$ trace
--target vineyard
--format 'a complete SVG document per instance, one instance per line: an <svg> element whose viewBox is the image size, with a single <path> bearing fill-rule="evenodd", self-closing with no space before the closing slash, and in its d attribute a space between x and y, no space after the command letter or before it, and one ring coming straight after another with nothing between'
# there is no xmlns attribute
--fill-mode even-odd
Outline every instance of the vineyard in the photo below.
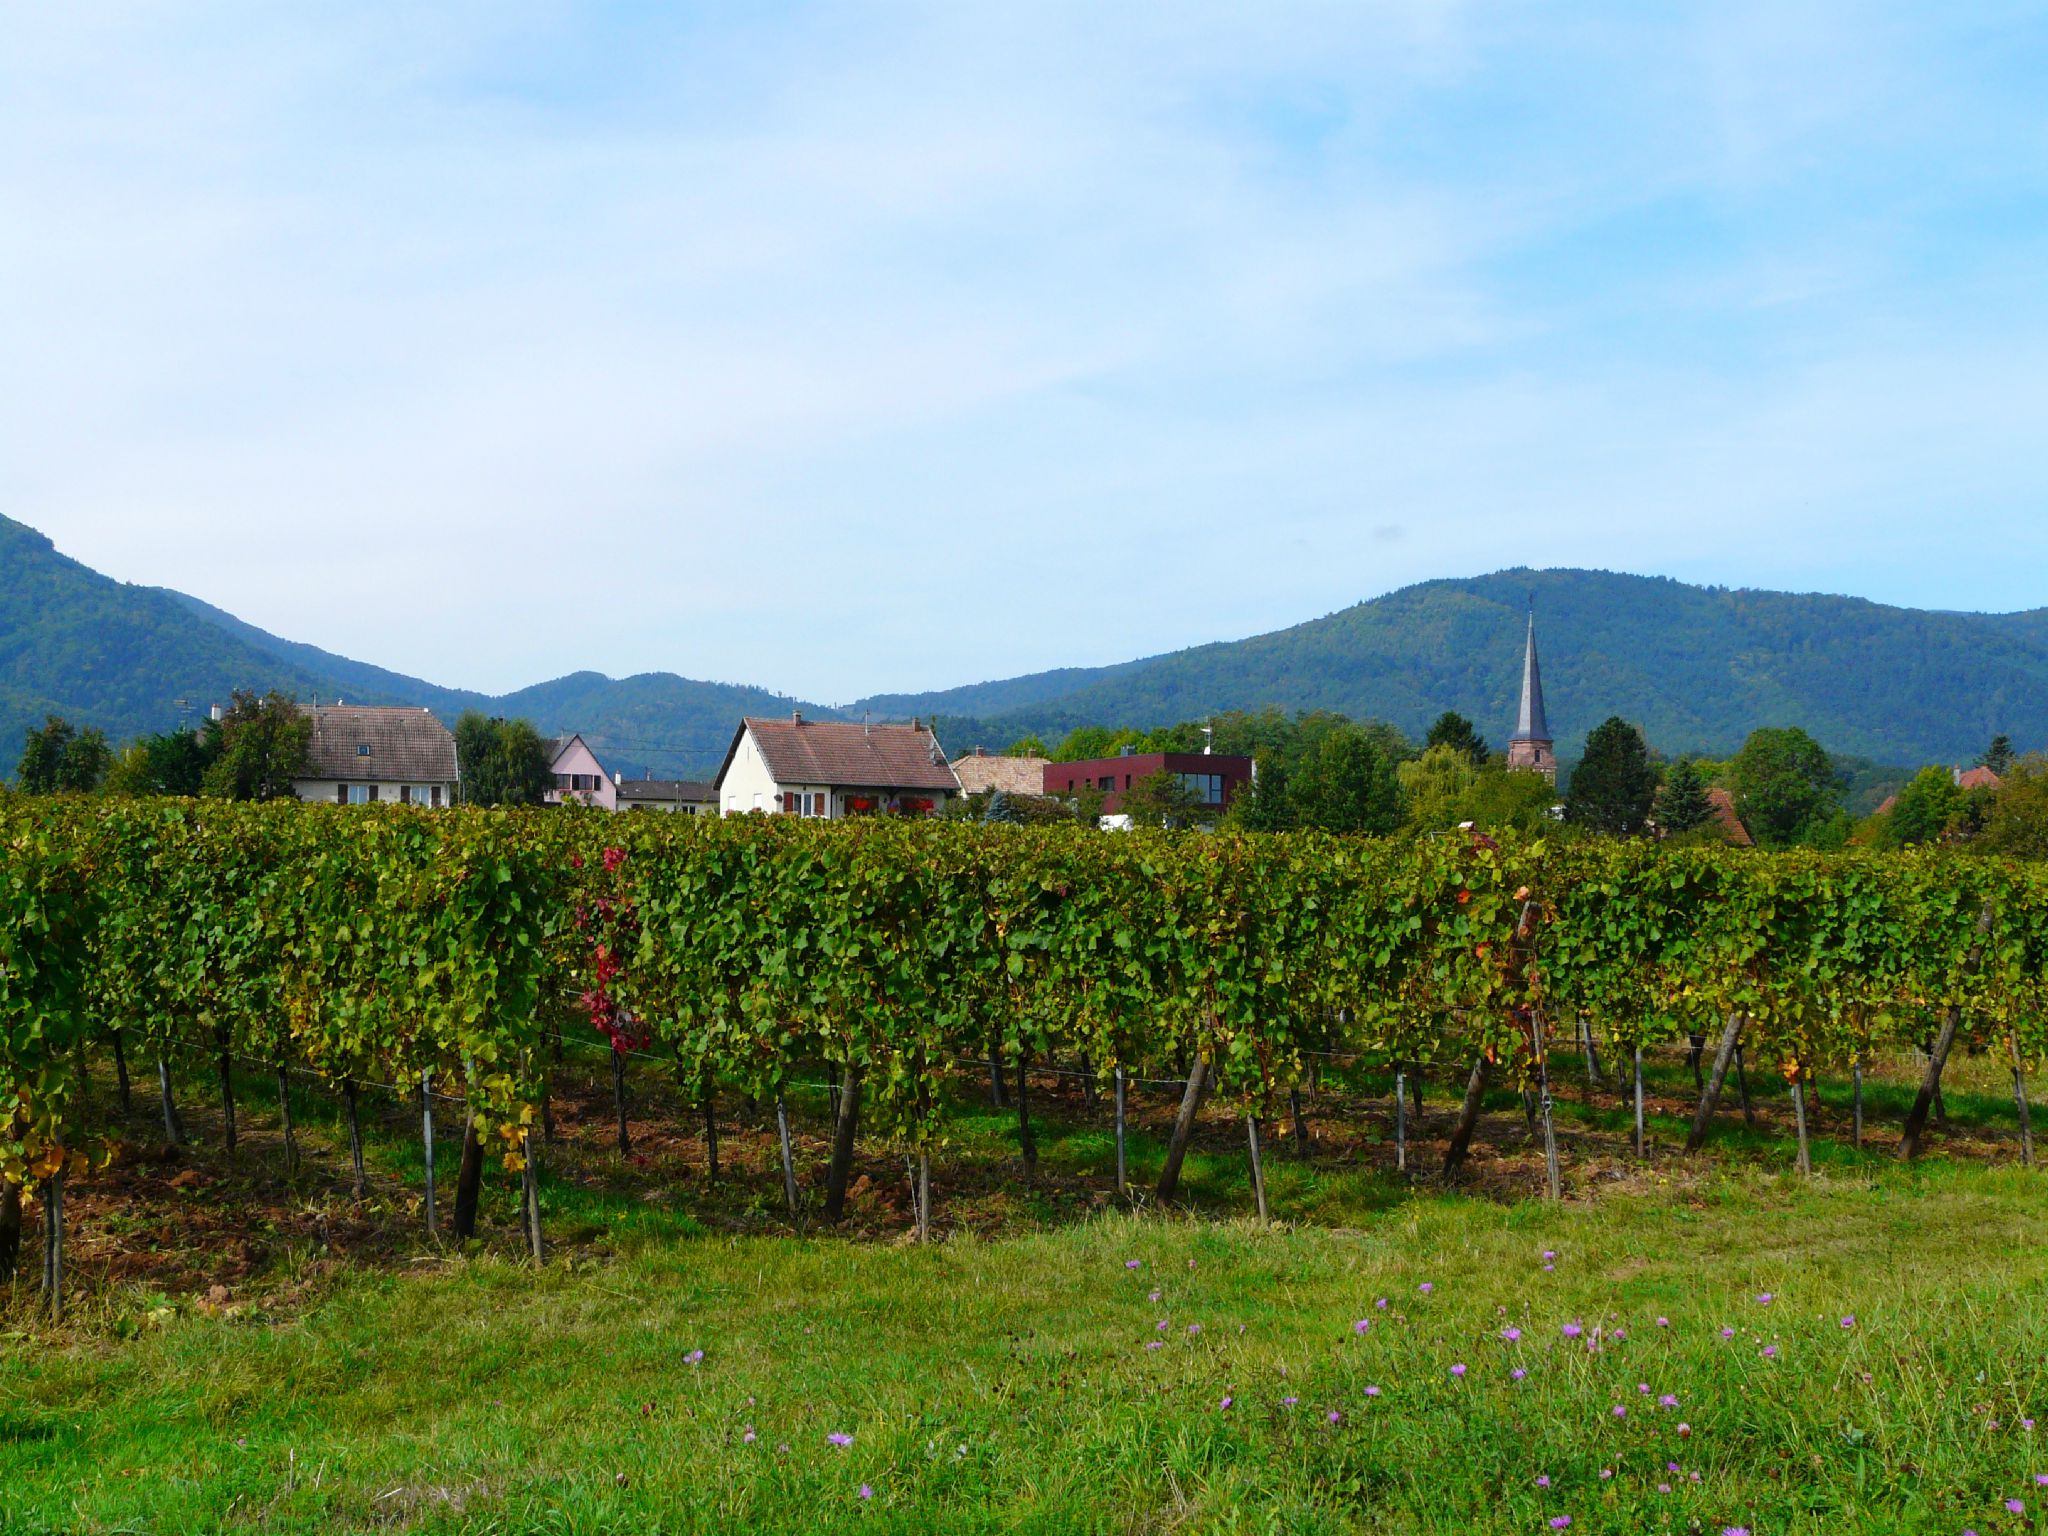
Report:
<svg viewBox="0 0 2048 1536"><path fill-rule="evenodd" d="M2029 865L1935 856L1795 856L1452 836L1406 843L1313 836L1177 837L944 824L341 810L322 807L6 800L0 811L0 1099L14 1108L0 1147L1 1220L20 1228L23 1187L43 1211L45 1292L61 1302L64 1183L87 1176L111 1140L82 1089L94 1061L153 1083L168 1141L181 1135L172 1063L217 1062L225 1136L233 1146L235 1071L251 1065L313 1081L347 1107L358 1188L364 1175L356 1104L366 1088L417 1094L429 1139L436 1107L465 1145L451 1224L467 1236L487 1163L520 1176L531 1252L545 1253L535 1164L563 1046L608 1045L622 1082L627 1058L654 1058L700 1103L714 1166L721 1090L779 1113L787 1198L796 1207L784 1089L823 1073L833 1085L835 1131L824 1213L841 1213L856 1137L900 1150L918 1171L914 1223L930 1228L929 1160L948 1138L946 1085L969 1071L1014 1069L1027 1145L1026 1067L1080 1071L1116 1105L1120 1192L1126 1081L1174 1082L1182 1102L1155 1195L1171 1200L1195 1118L1205 1104L1242 1117L1262 1215L1259 1140L1323 1061L1450 1077L1466 1089L1445 1166L1465 1157L1488 1088L1515 1088L1549 1144L1548 1188L1559 1186L1548 1079L1554 1053L1597 1040L1635 1058L1639 1126L1642 1049L1691 1045L1701 1088L1696 1147L1738 1053L1784 1075L1806 1140L1803 1090L1821 1068L1854 1073L1876 1052L1924 1051L1925 1078L1900 1147L1913 1151L1957 1043L2009 1061L2024 1132L2024 1070L2048 1049L2048 873Z"/></svg>

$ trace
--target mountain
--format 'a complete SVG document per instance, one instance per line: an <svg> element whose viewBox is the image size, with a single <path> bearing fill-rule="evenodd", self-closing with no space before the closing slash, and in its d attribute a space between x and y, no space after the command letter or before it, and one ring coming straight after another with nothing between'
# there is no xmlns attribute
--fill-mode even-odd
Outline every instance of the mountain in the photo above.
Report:
<svg viewBox="0 0 2048 1536"><path fill-rule="evenodd" d="M776 714L797 707L823 718L832 712L769 691L655 673L616 681L585 671L501 697L448 688L278 637L201 600L174 591L114 581L59 553L44 534L0 515L0 777L9 776L25 730L54 712L81 726L97 726L114 742L195 722L238 687L281 691L301 699L420 705L450 723L464 708L529 718L546 733L578 730L615 772L705 776L715 770L741 713Z"/></svg>
<svg viewBox="0 0 2048 1536"><path fill-rule="evenodd" d="M1599 571L1517 569L1480 577L1420 583L1301 625L1089 673L1032 676L932 694L888 696L892 710L936 716L946 741L999 747L1027 733L1053 740L1079 724L1154 727L1229 709L1327 709L1389 721L1415 737L1445 708L1467 714L1498 744L1512 726L1527 605L1534 602L1550 723L1568 760L1593 725L1615 713L1638 723L1658 750L1727 753L1757 726L1801 724L1832 750L1894 764L1969 761L2000 730L2025 747L2048 747L2048 610L1996 615L1920 611L1838 596L1698 587L1672 580ZM965 698L1019 701L974 713L950 707Z"/></svg>
<svg viewBox="0 0 2048 1536"><path fill-rule="evenodd" d="M763 689L653 673L618 679L582 671L498 697L452 689L279 637L185 594L114 581L59 553L43 534L0 516L0 773L10 768L25 729L53 712L119 740L193 721L239 686L307 698L422 705L449 719L467 707L530 719L545 732L579 731L614 772L705 776L715 769L740 715L787 712L933 718L951 747L1001 746L1029 732L1055 739L1079 724L1156 727L1227 709L1326 709L1389 721L1415 737L1444 709L1460 710L1498 744L1512 722L1526 608L1534 600L1550 719L1567 762L1592 726L1613 713L1640 723L1657 750L1728 753L1757 725L1802 724L1831 750L1894 765L1969 761L2001 730L2024 749L2048 747L2048 609L1996 615L1909 610L1846 597L1698 587L1673 580L1585 570L1521 570L1417 584L1290 629L1107 666L1063 669L925 694L879 695L838 713Z"/></svg>

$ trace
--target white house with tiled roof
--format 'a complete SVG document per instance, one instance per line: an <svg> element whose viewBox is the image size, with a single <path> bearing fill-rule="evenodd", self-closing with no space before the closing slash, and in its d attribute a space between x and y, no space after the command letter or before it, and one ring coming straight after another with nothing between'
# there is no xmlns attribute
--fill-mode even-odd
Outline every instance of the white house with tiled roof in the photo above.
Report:
<svg viewBox="0 0 2048 1536"><path fill-rule="evenodd" d="M718 808L723 816L757 812L828 818L877 814L933 815L960 792L959 783L933 733L915 719L907 726L841 721L807 721L798 712L787 720L747 717L739 724L715 782Z"/></svg>
<svg viewBox="0 0 2048 1536"><path fill-rule="evenodd" d="M455 804L459 775L454 737L430 712L422 708L336 705L306 708L312 725L306 774L292 782L298 799L345 804L402 803L435 808Z"/></svg>

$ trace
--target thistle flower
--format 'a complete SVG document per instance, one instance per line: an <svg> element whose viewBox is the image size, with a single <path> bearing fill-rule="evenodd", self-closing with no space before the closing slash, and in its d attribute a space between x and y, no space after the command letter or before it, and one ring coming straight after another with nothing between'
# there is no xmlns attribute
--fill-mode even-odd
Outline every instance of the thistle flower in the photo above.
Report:
<svg viewBox="0 0 2048 1536"><path fill-rule="evenodd" d="M1365 1397L1372 1398L1378 1398L1381 1394L1381 1388L1376 1385L1368 1385L1363 1389Z"/></svg>
<svg viewBox="0 0 2048 1536"><path fill-rule="evenodd" d="M1418 1292L1424 1295L1428 1295L1432 1293L1434 1288L1432 1282L1425 1281L1419 1284L1418 1288Z"/></svg>
<svg viewBox="0 0 2048 1536"><path fill-rule="evenodd" d="M1551 1486L1551 1478L1546 1474L1539 1474L1535 1480L1535 1485L1540 1488L1547 1489Z"/></svg>
<svg viewBox="0 0 2048 1536"><path fill-rule="evenodd" d="M1501 1330L1500 1336L1506 1341L1512 1343L1519 1342L1522 1336L1519 1328L1510 1326Z"/></svg>
<svg viewBox="0 0 2048 1536"><path fill-rule="evenodd" d="M843 1448L849 1447L853 1442L853 1436L847 1433L834 1431L827 1435L828 1442L836 1447Z"/></svg>
<svg viewBox="0 0 2048 1536"><path fill-rule="evenodd" d="M866 1483L862 1483L859 1488L858 1493L859 1498L863 1500L870 1500L873 1496L873 1491L870 1485Z"/></svg>
<svg viewBox="0 0 2048 1536"><path fill-rule="evenodd" d="M1839 1320L1841 1329L1850 1330L1856 1327L1857 1321L1854 1314L1844 1316Z"/></svg>
<svg viewBox="0 0 2048 1536"><path fill-rule="evenodd" d="M1675 1394L1662 1394L1658 1400L1660 1406L1667 1409L1675 1409L1679 1404L1679 1400Z"/></svg>
<svg viewBox="0 0 2048 1536"><path fill-rule="evenodd" d="M1450 1368L1449 1374L1454 1377L1461 1378L1466 1374L1467 1366L1462 1363L1455 1363Z"/></svg>
<svg viewBox="0 0 2048 1536"><path fill-rule="evenodd" d="M1140 1268L1142 1261L1134 1258L1125 1261L1125 1269L1134 1271Z"/></svg>
<svg viewBox="0 0 2048 1536"><path fill-rule="evenodd" d="M1571 1339L1576 1339L1582 1336L1584 1332L1583 1327L1577 1322L1570 1322L1563 1325L1561 1331L1564 1338Z"/></svg>
<svg viewBox="0 0 2048 1536"><path fill-rule="evenodd" d="M1568 1515L1561 1514L1550 1519L1548 1523L1552 1530L1563 1530L1569 1528L1572 1523L1572 1518Z"/></svg>
<svg viewBox="0 0 2048 1536"><path fill-rule="evenodd" d="M1511 1379L1517 1381L1522 1380L1527 1374L1526 1369L1518 1367L1511 1372Z"/></svg>
<svg viewBox="0 0 2048 1536"><path fill-rule="evenodd" d="M1353 1323L1354 1334L1361 1335L1367 1333L1371 1325L1371 1319L1359 1319Z"/></svg>

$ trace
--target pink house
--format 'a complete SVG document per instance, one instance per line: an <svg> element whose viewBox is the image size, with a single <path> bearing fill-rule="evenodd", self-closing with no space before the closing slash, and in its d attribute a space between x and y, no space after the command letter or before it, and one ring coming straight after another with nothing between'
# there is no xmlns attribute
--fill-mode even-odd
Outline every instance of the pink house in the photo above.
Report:
<svg viewBox="0 0 2048 1536"><path fill-rule="evenodd" d="M606 770L580 735L573 734L557 739L552 762L554 787L545 794L546 803L557 804L572 800L614 811L618 809L617 782Z"/></svg>

